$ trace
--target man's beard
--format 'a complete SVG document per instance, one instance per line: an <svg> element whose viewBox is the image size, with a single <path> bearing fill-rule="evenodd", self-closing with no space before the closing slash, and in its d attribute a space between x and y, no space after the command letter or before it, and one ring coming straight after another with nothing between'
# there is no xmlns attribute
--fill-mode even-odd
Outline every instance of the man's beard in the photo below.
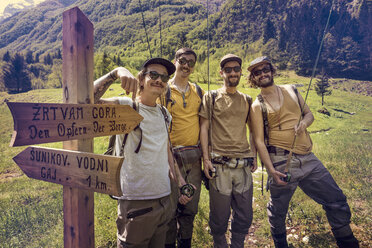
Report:
<svg viewBox="0 0 372 248"><path fill-rule="evenodd" d="M228 77L227 80L227 85L230 87L235 87L239 84L240 78L241 77ZM230 80L231 78L235 78L238 79L234 82Z"/></svg>
<svg viewBox="0 0 372 248"><path fill-rule="evenodd" d="M180 73L181 77L189 77L189 76L191 73L191 68L184 67L182 66L179 71L182 73Z"/></svg>
<svg viewBox="0 0 372 248"><path fill-rule="evenodd" d="M261 82L262 79L257 80L257 82L256 82L258 87L262 88L266 88L272 86L274 84L273 77L269 76L268 75L269 81L267 82L268 81L264 82Z"/></svg>

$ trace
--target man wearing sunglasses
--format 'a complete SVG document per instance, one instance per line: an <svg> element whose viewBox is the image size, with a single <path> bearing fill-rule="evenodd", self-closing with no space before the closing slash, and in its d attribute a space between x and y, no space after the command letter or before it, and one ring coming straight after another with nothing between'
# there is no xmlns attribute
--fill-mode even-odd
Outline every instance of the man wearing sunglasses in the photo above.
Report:
<svg viewBox="0 0 372 248"><path fill-rule="evenodd" d="M213 237L214 247L221 248L227 248L228 246L225 235L232 208L231 235L231 248L243 248L245 237L248 233L249 228L252 222L253 214L252 206L253 188L252 173L257 169L255 147L251 141L251 148L247 139L247 124L250 128L251 118L250 113L251 97L236 90L242 74L241 67L242 60L237 56L229 53L220 60L220 74L223 79L224 83L223 87L217 90L204 95L202 107L200 112L201 122L200 138L203 154L204 173L209 180L210 209L209 222L211 233Z"/></svg>
<svg viewBox="0 0 372 248"><path fill-rule="evenodd" d="M106 99L101 98L104 93L118 77L127 84L129 80L137 84L137 110L144 118L136 129L127 135L116 135L115 154L120 154L124 146L124 161L120 171L120 181L123 194L118 200L118 210L117 227L118 247L164 247L168 222L171 218L170 214L171 208L170 198L171 188L169 175L177 175L179 186L185 185L184 181L178 170L175 170L173 158L169 145L168 134L168 129L166 118L171 118L167 110L162 108L156 101L166 88L169 77L175 70L174 63L161 58L152 58L144 63L136 81L130 72L124 68L117 68L94 82L94 88L95 102L105 104L117 104L134 106L132 99L125 97L117 97ZM180 196L180 202L185 204L191 199L185 196Z"/></svg>
<svg viewBox="0 0 372 248"><path fill-rule="evenodd" d="M268 216L275 247L280 248L288 247L285 221L290 201L298 185L310 197L323 206L333 233L340 248L353 248L360 247L349 226L351 213L345 196L328 171L312 152L312 142L306 130L312 123L314 118L308 106L304 104L304 100L294 87L290 85L276 86L273 79L276 70L268 58L265 56L254 59L248 68L250 73L249 82L255 88L259 87L261 91L256 100L252 105L253 128L256 147L269 175L269 188L271 197L267 207ZM287 159L292 151L292 156L287 166Z"/></svg>
<svg viewBox="0 0 372 248"><path fill-rule="evenodd" d="M185 205L177 204L177 200L180 192L177 186L172 187L172 198L174 205L174 217L169 224L169 229L167 233L166 248L176 247L176 240L178 248L190 248L192 238L194 217L197 213L201 187L201 153L199 145L199 111L201 103L201 98L204 92L199 86L193 83L189 82L189 78L193 71L197 58L196 54L191 48L182 48L176 51L174 64L176 68L175 75L169 82L169 88L162 99L162 103L168 110L172 116L172 120L170 136L173 147L175 157L181 173L187 182L195 186L195 191L192 200Z"/></svg>

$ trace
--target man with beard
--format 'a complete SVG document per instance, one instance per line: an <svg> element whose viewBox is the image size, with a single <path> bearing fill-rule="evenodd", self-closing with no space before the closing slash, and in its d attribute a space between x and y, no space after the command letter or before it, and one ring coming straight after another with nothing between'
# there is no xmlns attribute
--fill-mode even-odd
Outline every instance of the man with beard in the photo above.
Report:
<svg viewBox="0 0 372 248"><path fill-rule="evenodd" d="M185 183L178 171L174 169L173 159L168 140L168 128L166 119L171 118L167 110L155 102L165 90L169 77L175 70L173 63L165 59L159 58L152 58L144 63L141 70L138 74L138 80L126 69L122 67L117 68L94 82L94 91L95 103L110 104L117 104L135 106L137 110L144 118L136 129L126 135L116 135L115 154L125 157L120 173L120 182L123 194L118 201L117 234L118 248L141 247L164 247L168 222L170 218L170 196L171 191L169 175L179 179L179 186L183 186ZM122 82L129 80L136 83L134 88L138 88L138 96L135 103L129 97L118 97L105 99L101 98L110 85L119 77ZM186 203L191 199L182 195L180 201Z"/></svg>
<svg viewBox="0 0 372 248"><path fill-rule="evenodd" d="M269 175L269 188L271 197L267 207L268 216L275 247L280 248L288 247L286 236L286 227L285 220L291 198L298 186L310 197L323 206L335 237L340 248L353 248L360 247L349 225L351 214L345 196L328 171L312 152L312 142L306 128L312 124L314 118L308 106L304 102L302 96L298 93L296 88L289 85L276 86L273 79L276 70L267 57L259 57L251 62L248 69L250 73L249 82L252 86L261 88L261 92L252 106L252 125L256 147ZM287 161L291 150L292 154L288 166Z"/></svg>
<svg viewBox="0 0 372 248"><path fill-rule="evenodd" d="M182 248L190 248L191 244L193 229L193 222L198 210L198 204L200 196L201 184L201 153L199 145L199 136L200 128L198 115L204 91L197 85L189 82L189 77L193 71L197 57L195 52L189 48L181 48L176 52L174 61L176 69L174 77L169 82L169 87L167 92L162 98L162 103L168 110L172 116L172 120L170 136L174 154L181 173L187 182L195 187L195 191L192 200L185 205L178 203L178 199L180 191L177 185L172 185L172 192L171 196L174 204L174 218L170 221L166 241L165 247L169 248L176 247L176 238L177 240L177 247Z"/></svg>
<svg viewBox="0 0 372 248"><path fill-rule="evenodd" d="M253 142L250 147L247 138L247 123L250 127L251 119L250 113L251 97L242 93L237 90L241 75L241 66L242 60L237 55L229 54L223 57L220 62L220 74L224 81L224 87L205 95L204 94L202 107L200 112L201 122L200 138L203 155L204 172L209 181L210 210L209 223L213 237L214 247L220 248L224 248L228 247L225 235L232 208L231 235L231 248L243 248L245 237L252 222L253 214L252 205L253 185L251 172L255 171L257 167L256 162L256 154Z"/></svg>

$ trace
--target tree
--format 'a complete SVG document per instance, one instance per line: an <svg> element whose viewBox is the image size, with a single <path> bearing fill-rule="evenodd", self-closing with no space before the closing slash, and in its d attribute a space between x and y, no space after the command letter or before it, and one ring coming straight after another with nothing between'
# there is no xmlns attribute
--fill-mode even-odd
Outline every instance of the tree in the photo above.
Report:
<svg viewBox="0 0 372 248"><path fill-rule="evenodd" d="M26 54L26 62L27 64L31 64L34 63L33 56L33 55L32 51L28 50Z"/></svg>
<svg viewBox="0 0 372 248"><path fill-rule="evenodd" d="M120 58L120 55L118 55L116 64L119 66L123 66L122 62Z"/></svg>
<svg viewBox="0 0 372 248"><path fill-rule="evenodd" d="M317 94L322 97L322 107L324 103L324 96L331 95L332 91L333 90L329 89L330 85L329 83L329 79L323 71L319 79L318 78L314 86Z"/></svg>
<svg viewBox="0 0 372 248"><path fill-rule="evenodd" d="M58 59L55 59L53 63L52 70L48 77L47 87L58 88L62 88L62 61Z"/></svg>
<svg viewBox="0 0 372 248"><path fill-rule="evenodd" d="M3 56L3 61L8 62L9 62L11 58L8 50Z"/></svg>
<svg viewBox="0 0 372 248"><path fill-rule="evenodd" d="M34 62L37 63L41 62L39 60L39 58L40 54L38 53L36 53Z"/></svg>
<svg viewBox="0 0 372 248"><path fill-rule="evenodd" d="M60 48L59 50L58 48L53 57L53 59L62 59L62 56Z"/></svg>
<svg viewBox="0 0 372 248"><path fill-rule="evenodd" d="M23 56L17 53L15 55L7 65L3 69L3 80L6 88L8 92L12 93L16 93L25 92L31 89L31 81L29 76L26 70L26 65Z"/></svg>
<svg viewBox="0 0 372 248"><path fill-rule="evenodd" d="M109 56L105 53L104 54L100 54L95 56L95 78L97 78L101 76L106 74L112 70L115 66L113 62Z"/></svg>
<svg viewBox="0 0 372 248"><path fill-rule="evenodd" d="M53 61L51 55L49 53L45 56L44 57L44 62L43 60L44 64L45 65L53 65Z"/></svg>
<svg viewBox="0 0 372 248"><path fill-rule="evenodd" d="M266 44L270 38L275 38L276 36L276 32L274 24L269 20L268 19L264 26L263 39L263 43Z"/></svg>

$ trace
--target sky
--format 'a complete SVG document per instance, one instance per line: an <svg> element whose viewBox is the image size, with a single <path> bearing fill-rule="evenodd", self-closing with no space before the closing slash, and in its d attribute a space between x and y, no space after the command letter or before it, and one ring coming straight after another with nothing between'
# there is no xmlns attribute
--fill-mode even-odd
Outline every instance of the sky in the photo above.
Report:
<svg viewBox="0 0 372 248"><path fill-rule="evenodd" d="M24 0L0 0L0 13L2 14L6 6L12 3L18 3L27 2ZM35 4L36 3L37 4L46 0L33 0Z"/></svg>

